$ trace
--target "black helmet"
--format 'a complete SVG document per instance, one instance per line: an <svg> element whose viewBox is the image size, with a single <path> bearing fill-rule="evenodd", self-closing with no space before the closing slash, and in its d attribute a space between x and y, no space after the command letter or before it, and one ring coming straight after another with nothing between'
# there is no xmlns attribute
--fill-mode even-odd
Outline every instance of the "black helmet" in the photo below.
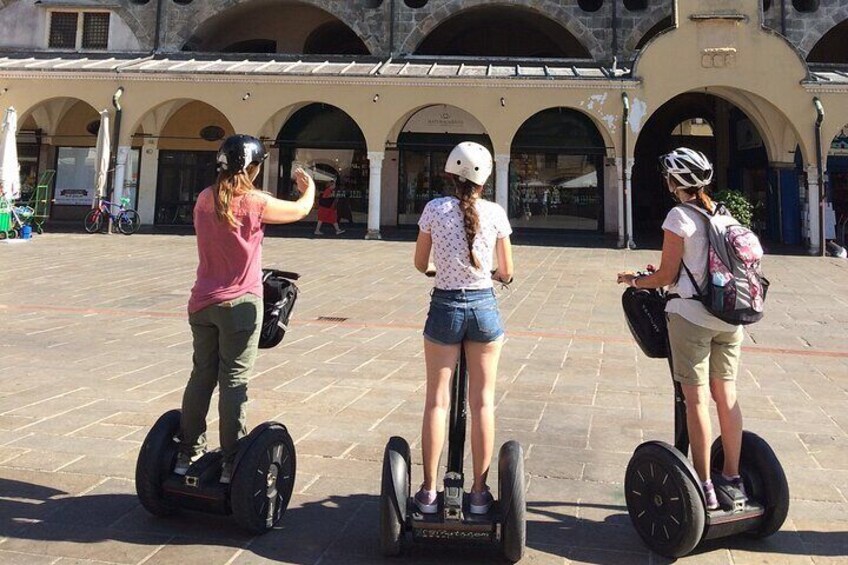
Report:
<svg viewBox="0 0 848 565"><path fill-rule="evenodd" d="M218 151L216 159L218 171L227 171L235 173L244 172L251 163L261 164L268 155L261 141L254 137L241 134L228 137L222 144Z"/></svg>

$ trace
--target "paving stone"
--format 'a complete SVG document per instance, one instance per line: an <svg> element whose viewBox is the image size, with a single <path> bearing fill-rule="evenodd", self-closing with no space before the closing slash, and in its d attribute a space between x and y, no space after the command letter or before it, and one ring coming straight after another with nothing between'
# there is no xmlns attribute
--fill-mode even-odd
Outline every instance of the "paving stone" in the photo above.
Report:
<svg viewBox="0 0 848 565"><path fill-rule="evenodd" d="M420 432L425 376L421 333L430 283L409 269L410 242L315 241L293 237L265 239L265 257L286 257L286 266L304 272L293 327L282 346L260 353L250 385L249 427L269 418L284 422L298 445L297 489L280 528L256 539L239 531L230 517L186 514L164 519L152 517L138 504L132 480L137 452L152 423L165 411L179 406L191 359L190 333L183 308L194 274L196 255L193 237L139 234L123 239L45 234L26 247L0 246L0 263L20 265L20 274L0 289L0 307L8 324L28 332L5 334L0 355L0 541L0 562L95 563L99 562L372 563L379 559L376 541L380 465L387 437L403 434L412 446L414 484L420 479ZM616 270L657 260L653 252L515 245L516 263L525 273L499 301L509 329L496 387L496 445L513 438L525 447L528 491L528 563L667 563L647 551L630 524L623 498L623 473L634 448L645 439L672 439L672 388L664 361L645 358L632 341L619 310L620 288L609 282ZM845 554L848 432L848 350L836 336L846 335L848 317L832 310L833 298L848 304L843 270L830 260L768 256L776 290L765 321L748 328L738 386L746 427L768 439L786 468L792 495L789 518L782 531L765 540L720 540L704 544L684 563L843 563ZM498 553L413 547L405 557L417 563L492 562ZM102 277L79 267L94 257L129 256L134 262L117 277ZM340 304L336 290L341 281L356 299ZM210 445L217 445L217 415L209 414ZM346 323L327 324L316 319L329 314L350 317ZM59 279L42 273L44 263L67 275ZM367 263L369 277L345 278L337 273L359 273ZM488 481L497 485L496 460ZM465 466L471 468L470 449L466 444Z"/></svg>

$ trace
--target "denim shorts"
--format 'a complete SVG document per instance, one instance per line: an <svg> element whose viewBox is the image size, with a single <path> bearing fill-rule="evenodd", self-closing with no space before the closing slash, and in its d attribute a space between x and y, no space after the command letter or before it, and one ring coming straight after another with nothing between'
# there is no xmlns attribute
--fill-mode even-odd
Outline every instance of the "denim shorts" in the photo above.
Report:
<svg viewBox="0 0 848 565"><path fill-rule="evenodd" d="M452 345L461 343L463 340L486 343L500 339L504 332L493 289L449 290L434 289L424 330L424 338L440 345Z"/></svg>

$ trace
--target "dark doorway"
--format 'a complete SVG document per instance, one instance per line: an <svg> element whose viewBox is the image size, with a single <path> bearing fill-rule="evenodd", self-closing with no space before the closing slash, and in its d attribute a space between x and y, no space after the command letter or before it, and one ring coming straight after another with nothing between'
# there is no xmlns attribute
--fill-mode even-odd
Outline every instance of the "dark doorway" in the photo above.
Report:
<svg viewBox="0 0 848 565"><path fill-rule="evenodd" d="M640 243L654 243L661 240L661 223L674 203L665 187L658 166L658 157L676 147L685 146L704 152L713 163L715 170L714 182L710 189L713 194L725 189L740 190L755 206L753 229L766 241L783 242L783 234L789 227L782 228L781 202L769 164L767 151L757 128L747 115L730 102L716 96L700 93L685 93L672 99L657 110L643 127L636 144L633 177L633 210L635 234ZM785 195L787 207L793 205L787 200L798 200L797 186L793 192Z"/></svg>

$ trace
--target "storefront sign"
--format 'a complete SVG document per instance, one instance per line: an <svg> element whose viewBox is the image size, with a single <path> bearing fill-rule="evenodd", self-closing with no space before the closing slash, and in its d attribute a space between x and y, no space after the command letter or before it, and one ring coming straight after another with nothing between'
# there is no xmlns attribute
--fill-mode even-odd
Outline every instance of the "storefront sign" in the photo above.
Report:
<svg viewBox="0 0 848 565"><path fill-rule="evenodd" d="M485 135L485 130L480 122L469 113L455 107L443 105L438 105L425 108L413 115L404 126L403 132L418 133L478 134Z"/></svg>

